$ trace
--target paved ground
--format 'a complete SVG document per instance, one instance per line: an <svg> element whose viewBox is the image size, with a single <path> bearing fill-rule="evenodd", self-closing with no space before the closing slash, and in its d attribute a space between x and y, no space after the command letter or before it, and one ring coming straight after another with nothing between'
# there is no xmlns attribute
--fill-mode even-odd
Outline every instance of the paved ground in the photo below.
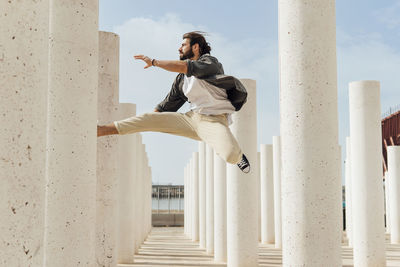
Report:
<svg viewBox="0 0 400 267"><path fill-rule="evenodd" d="M212 255L208 255L205 250L199 248L198 242L193 242L183 234L183 228L173 228L163 227L161 228L154 228L149 236L139 250L139 254L135 256L135 264L120 264L119 267L145 267L188 266L192 267L197 266L203 267L208 266L226 266L225 263L215 263ZM266 267L273 267L282 266L282 255L281 250L275 249L273 245L260 245L259 258L259 266ZM400 245L395 245L387 244L387 266L396 267L400 267ZM343 266L353 266L352 249L343 243L343 254L342 252ZM386 236L388 244L389 236Z"/></svg>

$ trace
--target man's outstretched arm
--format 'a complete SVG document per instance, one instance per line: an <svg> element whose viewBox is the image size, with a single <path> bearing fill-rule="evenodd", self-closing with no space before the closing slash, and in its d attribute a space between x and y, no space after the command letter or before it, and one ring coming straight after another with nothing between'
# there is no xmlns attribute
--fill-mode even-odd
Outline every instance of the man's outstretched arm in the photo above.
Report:
<svg viewBox="0 0 400 267"><path fill-rule="evenodd" d="M148 68L152 66L156 66L172 72L182 73L186 74L187 72L187 62L182 60L155 60L143 55L135 55L134 58L138 60L143 60L147 65L143 68Z"/></svg>

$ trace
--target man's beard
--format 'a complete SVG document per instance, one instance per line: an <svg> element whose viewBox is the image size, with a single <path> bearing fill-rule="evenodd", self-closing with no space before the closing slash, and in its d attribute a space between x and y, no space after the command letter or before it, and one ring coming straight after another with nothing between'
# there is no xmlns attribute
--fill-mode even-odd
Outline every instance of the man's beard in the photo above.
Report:
<svg viewBox="0 0 400 267"><path fill-rule="evenodd" d="M181 55L180 56L180 60L184 60L189 59L194 57L194 53L193 52L192 47L190 47L190 50L185 53Z"/></svg>

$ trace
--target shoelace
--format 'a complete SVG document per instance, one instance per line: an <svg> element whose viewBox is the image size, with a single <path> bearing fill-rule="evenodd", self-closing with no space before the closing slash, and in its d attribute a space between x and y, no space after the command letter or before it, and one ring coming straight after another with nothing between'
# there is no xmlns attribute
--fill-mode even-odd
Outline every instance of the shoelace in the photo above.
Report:
<svg viewBox="0 0 400 267"><path fill-rule="evenodd" d="M239 168L243 169L241 168L248 166L247 162L246 161L242 159L238 164Z"/></svg>

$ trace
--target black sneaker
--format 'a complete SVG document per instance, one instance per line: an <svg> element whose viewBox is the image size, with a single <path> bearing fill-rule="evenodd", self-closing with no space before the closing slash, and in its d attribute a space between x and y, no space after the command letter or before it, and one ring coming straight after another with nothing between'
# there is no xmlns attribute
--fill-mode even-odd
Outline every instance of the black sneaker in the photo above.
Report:
<svg viewBox="0 0 400 267"><path fill-rule="evenodd" d="M241 161L238 164L237 162L237 166L243 171L241 172L248 173L250 172L250 164L245 155L243 153Z"/></svg>

